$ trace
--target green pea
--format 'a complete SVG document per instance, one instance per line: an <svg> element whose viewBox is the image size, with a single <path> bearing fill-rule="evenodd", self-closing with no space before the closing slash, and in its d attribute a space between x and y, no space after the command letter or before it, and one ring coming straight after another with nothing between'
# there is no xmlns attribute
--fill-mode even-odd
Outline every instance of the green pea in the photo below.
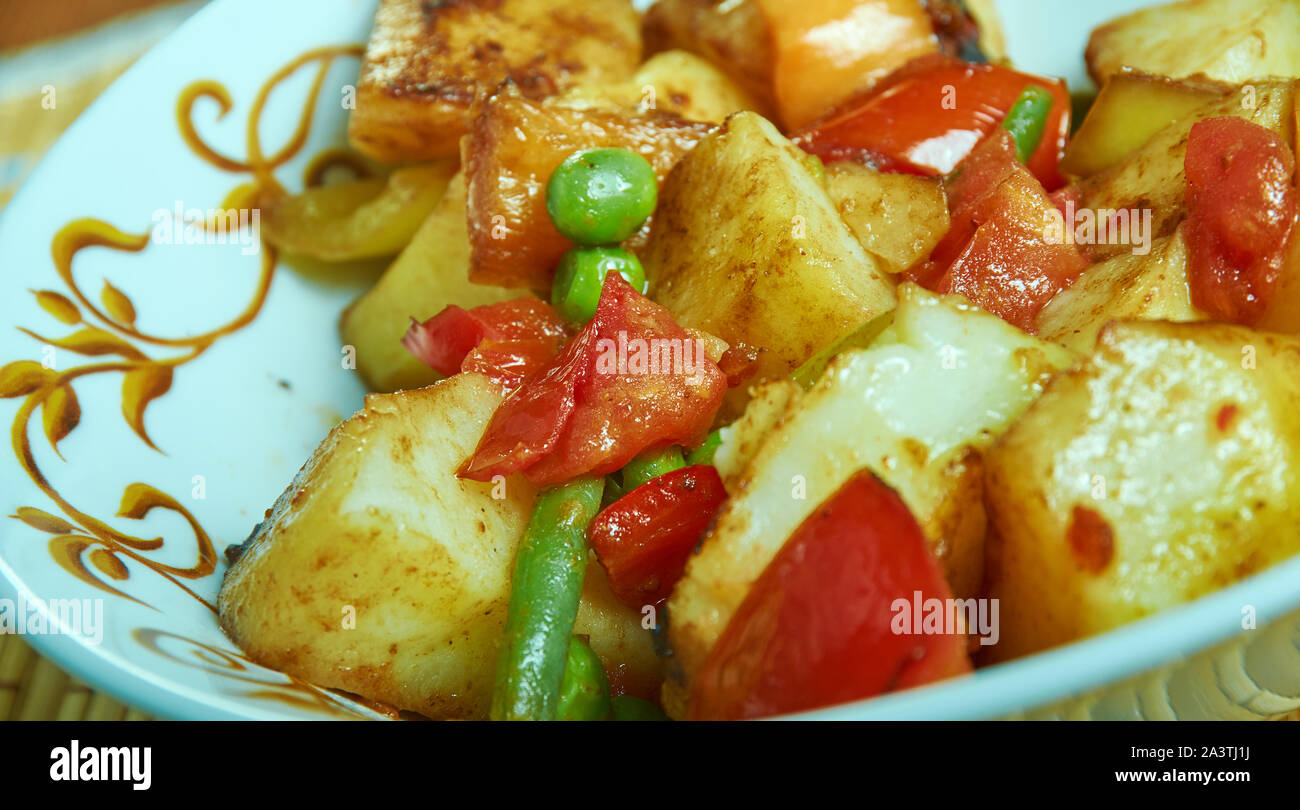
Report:
<svg viewBox="0 0 1300 810"><path fill-rule="evenodd" d="M547 210L554 225L563 235L581 245L617 244L634 234L653 212L657 203L657 178L649 162L639 155L626 149L600 148L575 152L554 170L547 184Z"/></svg>
<svg viewBox="0 0 1300 810"><path fill-rule="evenodd" d="M645 273L640 262L633 254L616 247L571 248L562 258L554 277L551 302L568 319L577 323L586 323L595 313L606 276L612 270L619 272L637 292L644 293L646 289Z"/></svg>
<svg viewBox="0 0 1300 810"><path fill-rule="evenodd" d="M610 712L609 684L602 662L586 641L576 635L570 641L565 669L559 693L557 715L558 720L587 721L605 720Z"/></svg>

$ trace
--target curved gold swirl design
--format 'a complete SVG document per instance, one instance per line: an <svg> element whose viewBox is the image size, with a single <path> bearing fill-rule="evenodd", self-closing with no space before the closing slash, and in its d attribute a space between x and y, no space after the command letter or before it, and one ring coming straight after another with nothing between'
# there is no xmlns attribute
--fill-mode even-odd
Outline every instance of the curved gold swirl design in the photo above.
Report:
<svg viewBox="0 0 1300 810"><path fill-rule="evenodd" d="M138 628L132 631L133 638L148 650L177 664L238 683L248 688L242 696L275 701L300 709L324 712L343 718L357 719L361 714L341 698L330 692L288 675L264 669L239 652L216 647L185 636L154 628ZM347 696L348 700L380 714L392 717L397 714L390 709L353 696ZM182 648L174 651L170 648L174 645ZM259 677L262 672L271 677Z"/></svg>
<svg viewBox="0 0 1300 810"><path fill-rule="evenodd" d="M149 556L164 546L163 537L146 538L123 531L77 507L57 489L38 464L31 442L32 423L39 412L45 440L60 460L59 442L77 428L82 414L75 383L92 375L122 375L121 411L127 424L148 448L161 452L145 428L144 415L150 403L169 392L175 373L223 338L251 324L265 302L277 264L275 249L263 242L259 278L244 309L230 321L188 338L152 334L136 327L136 307L126 293L106 280L96 303L79 284L72 271L83 251L93 247L134 254L147 250L151 233L132 234L98 219L78 219L60 229L50 245L53 263L65 290L32 290L42 309L71 332L60 337L19 326L20 331L46 346L96 360L64 370L33 360L17 360L0 367L0 398L23 398L11 427L11 444L19 465L62 515L27 505L10 516L47 535L51 558L73 577L103 592L153 607L122 589L132 573L123 560L133 561L162 577L215 613L215 606L186 583L215 573L217 557L213 542L194 515L175 498L144 482L126 484L115 517L140 521L156 508L175 513L185 520L193 536L194 560L188 567L166 564ZM327 72L338 58L362 56L362 46L349 45L314 49L285 64L263 83L252 102L246 128L246 157L241 160L219 152L205 141L193 121L194 106L201 98L215 101L220 120L235 107L229 91L216 80L198 80L181 91L176 107L180 136L197 158L224 172L250 175L227 196L223 208L253 209L286 192L273 173L300 153L305 145ZM286 143L267 156L261 142L261 117L270 96L280 84L306 66L315 66L315 76L295 129ZM242 678L259 689L249 695L282 700L304 707L351 712L321 690L289 677L288 683L257 680L250 674ZM254 664L238 654L182 639L206 652L208 664L243 674ZM313 162L307 173L309 183L332 165L347 165L360 174L365 164L332 151ZM136 631L136 640L178 662L159 646L161 631ZM171 353L155 357L146 350ZM199 225L212 231L214 222Z"/></svg>

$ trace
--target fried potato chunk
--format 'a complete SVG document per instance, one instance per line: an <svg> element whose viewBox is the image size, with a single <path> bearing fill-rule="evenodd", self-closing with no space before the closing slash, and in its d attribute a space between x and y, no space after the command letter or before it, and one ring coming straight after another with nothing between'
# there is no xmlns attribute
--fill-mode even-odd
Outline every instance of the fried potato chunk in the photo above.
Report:
<svg viewBox="0 0 1300 810"><path fill-rule="evenodd" d="M528 98L543 99L582 84L605 84L628 80L641 60L639 17L629 0L451 0L382 0L366 50L349 125L349 139L354 148L378 160L391 163L421 161L457 155L460 137L469 130L477 104L508 81Z"/></svg>
<svg viewBox="0 0 1300 810"><path fill-rule="evenodd" d="M493 684L498 645L506 613L514 554L527 522L536 491L520 477L487 484L456 478L455 470L471 452L503 394L481 374L459 374L427 388L390 395L370 395L364 408L332 431L269 512L226 575L218 602L222 628L254 661L326 687L338 688L434 718L486 718ZM593 648L624 689L643 696L656 690L661 666L639 615L611 596L599 565L592 560L574 633L589 634Z"/></svg>
<svg viewBox="0 0 1300 810"><path fill-rule="evenodd" d="M466 228L465 179L459 174L451 182L443 199L416 232L411 241L370 290L349 306L340 319L340 330L344 345L354 349L356 368L371 391L390 391L427 385L437 380L439 374L415 358L400 342L413 318L423 321L452 304L467 308L504 301L519 295L517 291L469 283L468 274L470 249Z"/></svg>
<svg viewBox="0 0 1300 810"><path fill-rule="evenodd" d="M546 209L545 186L555 168L575 151L598 147L620 147L639 153L651 163L661 183L672 167L714 126L656 113L636 115L534 102L511 93L502 93L486 101L465 144L468 191L468 225L472 249L469 277L474 283L531 289L548 295L554 268L572 243L553 226ZM644 241L645 228L629 240L631 248Z"/></svg>
<svg viewBox="0 0 1300 810"><path fill-rule="evenodd" d="M1092 33L1085 56L1090 73L1098 85L1125 67L1177 78L1200 74L1213 79L1237 83L1273 76L1300 77L1300 3L1295 0L1184 0L1135 11L1101 26Z"/></svg>
<svg viewBox="0 0 1300 810"><path fill-rule="evenodd" d="M898 491L921 525L957 597L977 596L982 580L985 531L981 453L1039 394L1053 373L1072 362L1072 352L1027 334L955 296L937 296L914 284L903 284L893 325L869 348L840 353L810 390L794 399L779 420L762 419L773 426L729 491L731 495L669 600L669 680L665 685L667 706L677 703L751 586L797 526L855 472L867 466Z"/></svg>
<svg viewBox="0 0 1300 810"><path fill-rule="evenodd" d="M758 350L756 379L784 377L818 351L895 305L894 283L877 260L865 251L851 232L819 179L809 171L809 158L759 115L746 111L732 116L721 129L707 137L676 166L661 189L660 203L642 259L650 285L650 296L673 311L682 325L706 330L733 345L743 344Z"/></svg>
<svg viewBox="0 0 1300 810"><path fill-rule="evenodd" d="M865 250L880 260L885 270L898 275L927 257L949 229L950 217L947 200L938 178L926 178L905 174L880 172L857 163L839 161L827 165L825 171L827 188L841 215Z"/></svg>
<svg viewBox="0 0 1300 810"><path fill-rule="evenodd" d="M1089 268L1068 288L1057 294L1038 315L1038 335L1044 339L1055 341L1084 354L1091 352L1100 331L1109 322L1119 320L1162 320L1180 322L1204 320L1207 316L1192 304L1187 275L1187 248L1181 227L1173 235L1153 241L1147 253L1123 253Z"/></svg>
<svg viewBox="0 0 1300 810"><path fill-rule="evenodd" d="M746 91L710 62L692 53L681 50L670 50L656 54L643 63L629 81L619 84L578 87L555 99L555 103L574 108L590 107L625 114L659 112L692 121L720 124L732 113L745 110L759 110L759 105Z"/></svg>
<svg viewBox="0 0 1300 810"><path fill-rule="evenodd" d="M991 596L1000 599L1001 639L989 649L994 660L1005 660L1092 635L1202 596L1300 552L1300 417L1300 339L1216 323L1123 322L1103 329L1094 354L1051 382L1041 397L986 454L986 501L1000 540L990 556Z"/></svg>
<svg viewBox="0 0 1300 810"><path fill-rule="evenodd" d="M1286 142L1291 143L1295 130L1293 81L1262 81L1231 90L1225 97L1213 100L1160 129L1145 144L1105 170L1082 180L1079 186L1080 206L1098 213L1125 210L1151 213L1150 237L1168 236L1186 215L1184 163L1190 129L1197 121L1213 117L1234 116L1243 118L1275 132ZM1131 251L1131 245L1118 241L1090 246L1089 254L1095 260Z"/></svg>

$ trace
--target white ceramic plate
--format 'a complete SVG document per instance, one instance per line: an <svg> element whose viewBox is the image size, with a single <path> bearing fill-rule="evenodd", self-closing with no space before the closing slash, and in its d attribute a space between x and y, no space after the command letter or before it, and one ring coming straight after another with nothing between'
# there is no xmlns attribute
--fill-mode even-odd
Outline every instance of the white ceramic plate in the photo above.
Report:
<svg viewBox="0 0 1300 810"><path fill-rule="evenodd" d="M53 380L63 392L42 407L27 393L0 399L0 419L12 420L11 447L0 456L0 597L15 602L102 599L102 627L84 626L93 637L49 632L28 637L38 650L87 682L153 714L174 718L303 718L372 715L364 706L253 665L220 633L212 607L224 566L220 551L245 537L332 424L361 404L362 384L340 361L337 314L368 282L269 268L239 245L184 245L144 239L139 253L92 246L78 252L64 276L55 267L76 228L55 239L67 223L89 216L138 237L182 208L215 209L250 173L187 147L177 127L177 99L199 79L219 81L234 106L222 117L215 96L199 94L189 115L202 141L237 164L248 162L247 121L258 90L273 73L313 48L364 43L374 6L368 0L220 0L206 7L131 69L82 116L39 166L0 219L0 395L19 392L24 375ZM1287 711L1300 704L1300 562L1299 558L1206 599L1080 644L991 669L961 681L816 713L833 718L977 718L1022 713L1112 716L1252 716ZM260 120L262 151L272 156L290 141L319 69L324 70L305 142L274 172L289 187L297 187L310 156L345 143L344 87L356 79L356 58L311 59L275 89ZM1086 4L1021 0L1000 5L1013 55L1025 69L1083 81L1081 50L1092 26L1136 4L1114 0ZM1262 626L1267 628L1243 634L1241 614L1252 605ZM1108 685L1101 694L1052 707L1048 704ZM1175 662L1220 643L1191 665Z"/></svg>

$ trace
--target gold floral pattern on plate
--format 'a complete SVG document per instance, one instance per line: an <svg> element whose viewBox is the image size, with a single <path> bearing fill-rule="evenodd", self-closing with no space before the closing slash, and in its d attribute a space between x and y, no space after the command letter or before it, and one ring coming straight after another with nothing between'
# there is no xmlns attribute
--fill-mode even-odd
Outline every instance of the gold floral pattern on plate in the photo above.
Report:
<svg viewBox="0 0 1300 810"><path fill-rule="evenodd" d="M249 301L234 319L195 336L181 337L152 334L137 327L137 309L128 293L104 279L96 302L74 276L73 268L82 251L95 247L136 254L148 248L152 233L127 233L102 220L85 218L67 223L53 238L50 254L64 290L30 290L37 303L66 333L16 327L42 345L42 360L19 359L0 367L0 398L22 398L11 427L11 444L17 463L59 513L24 505L9 516L46 535L51 559L72 576L99 591L149 607L155 607L128 592L128 559L166 579L215 614L216 606L187 583L215 574L218 558L212 539L193 513L175 498L155 486L138 481L125 484L116 518L141 521L156 509L172 511L187 521L195 554L191 565L169 565L150 555L163 548L166 538L138 536L78 508L49 478L39 464L31 442L38 421L46 444L62 460L58 444L81 425L82 409L76 383L92 376L121 374L121 412L125 422L149 451L162 452L145 427L148 405L169 393L175 374L221 340L251 324L264 305L278 262L274 247L262 243L260 273ZM303 150L326 74L337 59L361 56L362 46L348 45L313 49L286 64L265 81L252 103L247 124L247 158L237 161L206 143L191 120L194 104L203 97L217 102L220 119L233 109L233 100L224 85L209 79L192 82L181 93L175 105L180 136L193 153L209 165L229 173L250 175L227 196L222 208L256 208L286 192L273 174ZM360 706L382 715L390 712L277 673L273 678L258 677L258 670L272 674L238 652L160 630L137 628L132 635L141 646L172 661L251 686L245 695L344 716L363 716ZM262 151L260 118L273 89L308 65L317 70L296 127L288 142L268 156ZM318 157L308 169L308 184L317 183L326 163L349 161L333 152ZM53 353L68 352L87 362L59 371ZM188 655L171 649L178 644L187 648ZM199 227L210 230L219 225L209 221Z"/></svg>

